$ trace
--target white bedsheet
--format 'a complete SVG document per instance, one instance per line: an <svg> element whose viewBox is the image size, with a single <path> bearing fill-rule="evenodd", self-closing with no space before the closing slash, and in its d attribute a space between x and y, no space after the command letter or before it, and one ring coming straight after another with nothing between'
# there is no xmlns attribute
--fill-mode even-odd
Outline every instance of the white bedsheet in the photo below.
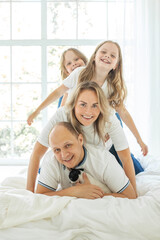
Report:
<svg viewBox="0 0 160 240"><path fill-rule="evenodd" d="M124 199L111 197L105 197L102 199L91 200L68 197L60 197L56 196L52 197L38 194L34 194L24 189L26 180L23 174L18 176L5 179L0 186L0 240L8 240L12 239L19 240L40 240L44 239L69 240L97 240L102 239L117 240L121 239L132 240L145 240L149 239L154 240L160 240L160 159L155 159L150 156L140 159L142 164L145 168L145 172L141 173L136 176L137 188L139 197L135 200Z"/></svg>

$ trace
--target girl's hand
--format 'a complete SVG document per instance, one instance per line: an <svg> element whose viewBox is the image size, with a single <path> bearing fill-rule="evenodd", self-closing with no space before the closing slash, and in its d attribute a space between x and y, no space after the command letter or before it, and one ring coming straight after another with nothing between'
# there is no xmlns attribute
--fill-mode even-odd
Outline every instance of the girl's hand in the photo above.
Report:
<svg viewBox="0 0 160 240"><path fill-rule="evenodd" d="M140 143L139 144L141 148L141 150L144 156L146 156L148 153L148 147L143 141Z"/></svg>
<svg viewBox="0 0 160 240"><path fill-rule="evenodd" d="M109 134L107 133L104 138L104 139L106 143L110 138Z"/></svg>
<svg viewBox="0 0 160 240"><path fill-rule="evenodd" d="M27 122L29 126L33 123L33 119L37 117L38 113L39 112L35 111L31 114L30 114L27 120Z"/></svg>

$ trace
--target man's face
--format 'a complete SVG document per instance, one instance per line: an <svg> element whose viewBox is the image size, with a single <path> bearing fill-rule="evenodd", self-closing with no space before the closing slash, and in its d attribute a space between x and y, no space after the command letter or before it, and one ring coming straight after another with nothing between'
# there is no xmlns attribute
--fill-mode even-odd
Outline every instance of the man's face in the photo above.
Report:
<svg viewBox="0 0 160 240"><path fill-rule="evenodd" d="M49 139L50 145L53 151L55 156L58 161L59 162L64 165L68 168L73 168L77 166L82 160L84 156L83 143L83 136L80 134L77 139L76 136L71 133L66 127L62 126L56 126L52 132Z"/></svg>

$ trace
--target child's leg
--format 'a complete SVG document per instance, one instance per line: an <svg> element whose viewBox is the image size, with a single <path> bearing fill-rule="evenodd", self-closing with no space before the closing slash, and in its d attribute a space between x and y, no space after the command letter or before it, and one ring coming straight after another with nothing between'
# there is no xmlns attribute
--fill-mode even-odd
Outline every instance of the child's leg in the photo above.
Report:
<svg viewBox="0 0 160 240"><path fill-rule="evenodd" d="M120 122L120 123L123 128L123 124L119 114L116 112L115 114Z"/></svg>
<svg viewBox="0 0 160 240"><path fill-rule="evenodd" d="M135 172L136 176L138 173L145 171L144 170L139 162L134 156L131 152L131 156L133 161ZM123 167L121 160L120 160L116 151L114 147L114 146L113 144L109 151L114 155L119 164Z"/></svg>
<svg viewBox="0 0 160 240"><path fill-rule="evenodd" d="M135 174L137 175L139 173L144 171L144 170L141 165L139 161L135 158L133 154L131 152L131 158L132 158L135 170Z"/></svg>
<svg viewBox="0 0 160 240"><path fill-rule="evenodd" d="M62 95L59 99L58 104L58 109L61 105L61 101L62 102L63 97Z"/></svg>

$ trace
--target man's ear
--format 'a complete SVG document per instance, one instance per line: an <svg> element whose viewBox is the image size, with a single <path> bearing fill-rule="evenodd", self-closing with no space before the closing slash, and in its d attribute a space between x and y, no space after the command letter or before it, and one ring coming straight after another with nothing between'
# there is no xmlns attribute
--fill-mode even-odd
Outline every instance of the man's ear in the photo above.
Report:
<svg viewBox="0 0 160 240"><path fill-rule="evenodd" d="M82 147L83 143L83 136L84 135L80 134L79 133L78 140Z"/></svg>

